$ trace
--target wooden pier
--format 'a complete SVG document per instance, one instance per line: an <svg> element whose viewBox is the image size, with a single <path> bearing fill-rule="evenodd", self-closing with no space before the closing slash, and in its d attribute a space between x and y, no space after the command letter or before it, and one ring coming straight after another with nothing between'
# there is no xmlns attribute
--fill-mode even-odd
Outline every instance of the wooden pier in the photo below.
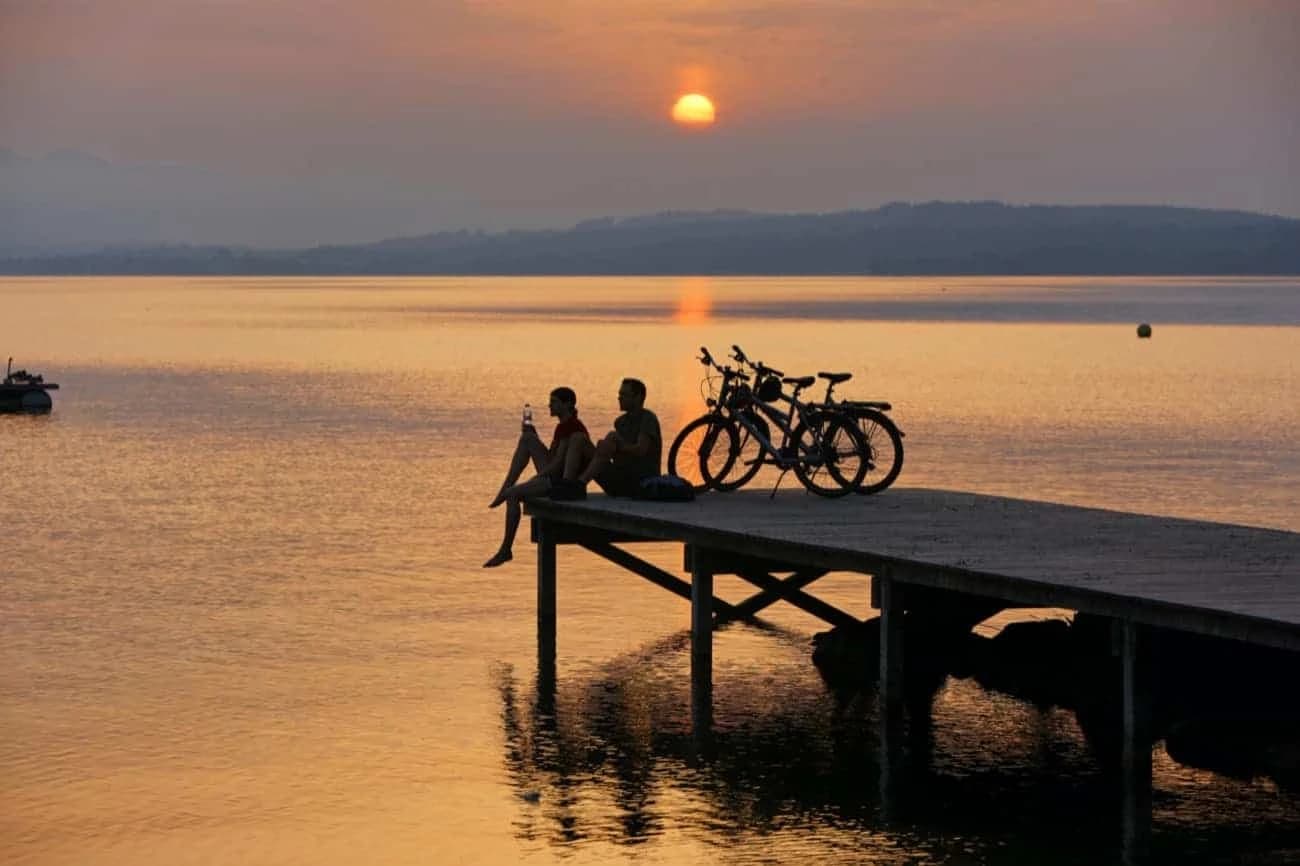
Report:
<svg viewBox="0 0 1300 866"><path fill-rule="evenodd" d="M555 669L556 547L578 545L691 601L693 707L699 724L710 724L713 629L718 622L752 615L781 599L836 626L857 619L806 592L811 584L830 571L870 574L872 606L880 611L880 682L883 747L902 718L904 613L914 604L948 598L959 604L1064 608L1111 618L1122 670L1123 751L1126 849L1138 850L1149 819L1151 762L1149 656L1145 648L1151 628L1169 629L1300 652L1300 533L1127 513L942 490L895 488L882 495L828 500L789 490L770 500L766 491L705 495L690 503L652 503L595 496L580 502L533 501L527 505L537 546L539 653L542 669ZM684 543L688 582L633 555L620 544L651 541ZM752 597L731 604L713 596L713 577L734 573L759 589Z"/></svg>

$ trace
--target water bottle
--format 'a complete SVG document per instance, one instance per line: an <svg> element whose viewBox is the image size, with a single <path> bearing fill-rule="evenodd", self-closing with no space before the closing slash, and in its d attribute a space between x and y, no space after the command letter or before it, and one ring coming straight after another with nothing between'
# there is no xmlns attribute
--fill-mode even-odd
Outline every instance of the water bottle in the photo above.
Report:
<svg viewBox="0 0 1300 866"><path fill-rule="evenodd" d="M533 413L531 405L529 403L525 403L523 408L522 417L522 427L526 430L530 430L534 428Z"/></svg>

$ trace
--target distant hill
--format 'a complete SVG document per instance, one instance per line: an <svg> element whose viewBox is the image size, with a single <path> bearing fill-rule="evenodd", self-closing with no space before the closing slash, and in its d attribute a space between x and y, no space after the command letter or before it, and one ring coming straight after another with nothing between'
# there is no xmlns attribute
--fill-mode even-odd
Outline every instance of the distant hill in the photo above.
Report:
<svg viewBox="0 0 1300 866"><path fill-rule="evenodd" d="M1251 213L1154 206L1013 206L994 202L936 203L894 203L874 210L813 214L769 214L738 211L674 212L633 218L588 220L568 229L493 233L458 231L360 244L273 251L213 246L120 247L70 255L0 259L0 274L358 275L479 274L649 275L662 274L936 275L979 274L1300 274L1300 220Z"/></svg>

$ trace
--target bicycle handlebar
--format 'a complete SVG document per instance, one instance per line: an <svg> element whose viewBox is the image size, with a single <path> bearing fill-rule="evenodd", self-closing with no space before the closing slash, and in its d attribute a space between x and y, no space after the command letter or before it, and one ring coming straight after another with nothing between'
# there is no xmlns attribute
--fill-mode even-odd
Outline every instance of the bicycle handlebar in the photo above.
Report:
<svg viewBox="0 0 1300 866"><path fill-rule="evenodd" d="M749 365L760 377L771 375L782 377L785 375L783 371L769 367L760 361L751 361L738 345L733 344L733 358L739 363Z"/></svg>
<svg viewBox="0 0 1300 866"><path fill-rule="evenodd" d="M700 349L701 353L700 361L703 365L712 367L725 377L748 381L749 376L739 369L734 370L728 366L719 365L708 350L707 347L701 346Z"/></svg>

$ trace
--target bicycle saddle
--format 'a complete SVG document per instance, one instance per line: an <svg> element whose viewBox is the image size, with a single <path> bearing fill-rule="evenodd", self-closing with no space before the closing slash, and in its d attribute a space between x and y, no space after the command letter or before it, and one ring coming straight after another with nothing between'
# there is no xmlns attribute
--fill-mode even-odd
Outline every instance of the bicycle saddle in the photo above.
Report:
<svg viewBox="0 0 1300 866"><path fill-rule="evenodd" d="M818 377L828 380L829 383L834 384L842 383L851 379L853 375L851 372L831 373L833 372L818 372Z"/></svg>
<svg viewBox="0 0 1300 866"><path fill-rule="evenodd" d="M782 381L787 384L801 388L805 388L815 383L816 377L812 376L805 376L803 377L791 377L783 378Z"/></svg>

